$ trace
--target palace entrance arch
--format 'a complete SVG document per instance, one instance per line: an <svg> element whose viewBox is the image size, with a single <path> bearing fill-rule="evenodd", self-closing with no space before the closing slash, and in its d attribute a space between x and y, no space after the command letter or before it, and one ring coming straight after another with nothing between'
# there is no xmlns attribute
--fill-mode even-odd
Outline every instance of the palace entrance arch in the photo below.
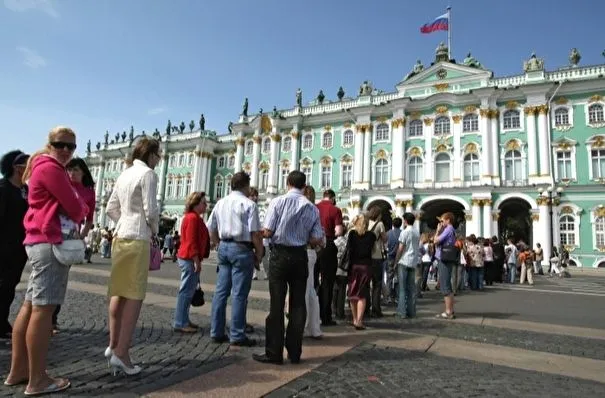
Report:
<svg viewBox="0 0 605 398"><path fill-rule="evenodd" d="M382 199L370 199L364 207L366 211L377 206L381 209L382 217L382 221L387 231L392 228L392 222L391 213L393 209L392 204L386 200Z"/></svg>
<svg viewBox="0 0 605 398"><path fill-rule="evenodd" d="M512 238L514 242L522 240L533 248L533 239L531 213L531 204L524 199L519 197L511 197L501 202L498 208L499 212L498 225L498 237L504 243L508 238Z"/></svg>
<svg viewBox="0 0 605 398"><path fill-rule="evenodd" d="M466 236L465 206L458 201L452 199L436 198L436 199L428 201L422 204L420 208L421 212L419 229L421 233L428 233L433 232L436 230L438 223L437 217L441 216L443 213L450 212L454 213L454 223L453 225L457 232L463 236Z"/></svg>

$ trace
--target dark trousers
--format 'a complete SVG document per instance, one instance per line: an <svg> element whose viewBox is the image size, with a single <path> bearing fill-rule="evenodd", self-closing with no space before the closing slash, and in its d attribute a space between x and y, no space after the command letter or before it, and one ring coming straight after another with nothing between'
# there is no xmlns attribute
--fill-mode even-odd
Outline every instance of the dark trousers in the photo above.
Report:
<svg viewBox="0 0 605 398"><path fill-rule="evenodd" d="M373 259L371 269L371 289L370 294L371 304L367 306L370 308L371 306L371 315L378 315L382 314L381 307L382 286L383 276L383 266L384 260Z"/></svg>
<svg viewBox="0 0 605 398"><path fill-rule="evenodd" d="M345 317L346 292L347 288L348 280L347 276L336 276L335 284L334 285L333 310L336 318L340 319L344 319Z"/></svg>
<svg viewBox="0 0 605 398"><path fill-rule="evenodd" d="M485 276L485 281L486 285L492 285L495 280L496 280L496 266L494 262L492 261L486 261L484 262Z"/></svg>
<svg viewBox="0 0 605 398"><path fill-rule="evenodd" d="M57 326L58 322L58 316L61 310L61 305L57 305L55 311L53 312L52 319L52 323L53 327Z"/></svg>
<svg viewBox="0 0 605 398"><path fill-rule="evenodd" d="M266 355L273 359L282 359L284 344L288 352L290 358L296 360L301 357L303 334L307 315L305 301L307 280L309 271L306 247L288 247L274 244L270 259L269 289L270 295L270 310L266 320ZM289 317L286 331L284 324L284 316L285 298L289 289Z"/></svg>
<svg viewBox="0 0 605 398"><path fill-rule="evenodd" d="M320 318L323 324L324 323L332 321L332 306L337 267L337 249L333 240L327 239L325 248L318 253L319 268L321 279L319 292L320 314Z"/></svg>
<svg viewBox="0 0 605 398"><path fill-rule="evenodd" d="M0 270L0 334L4 334L12 332L12 327L9 322L10 308L15 296L15 290L17 285L20 281L27 259L23 246L6 250L3 248L0 252L4 256Z"/></svg>

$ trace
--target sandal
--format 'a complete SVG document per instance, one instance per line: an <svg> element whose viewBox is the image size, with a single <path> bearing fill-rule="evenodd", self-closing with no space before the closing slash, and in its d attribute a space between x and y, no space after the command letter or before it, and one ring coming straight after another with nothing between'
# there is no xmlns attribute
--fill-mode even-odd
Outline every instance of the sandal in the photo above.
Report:
<svg viewBox="0 0 605 398"><path fill-rule="evenodd" d="M24 393L25 396L36 396L48 394L57 393L68 389L71 385L70 381L66 379L57 379L43 390L32 392L25 390Z"/></svg>
<svg viewBox="0 0 605 398"><path fill-rule="evenodd" d="M29 381L29 379L27 377L17 382L9 383L6 379L3 384L3 385L8 387L12 387L28 383Z"/></svg>
<svg viewBox="0 0 605 398"><path fill-rule="evenodd" d="M446 319L448 320L455 319L455 315L453 313L451 314L446 313L448 312L444 312L442 313L437 315L436 318L441 319Z"/></svg>

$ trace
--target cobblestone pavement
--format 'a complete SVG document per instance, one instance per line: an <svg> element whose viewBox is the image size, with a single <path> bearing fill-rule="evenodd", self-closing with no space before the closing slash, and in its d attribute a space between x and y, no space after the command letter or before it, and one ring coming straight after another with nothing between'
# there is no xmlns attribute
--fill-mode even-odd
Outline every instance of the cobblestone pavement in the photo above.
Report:
<svg viewBox="0 0 605 398"><path fill-rule="evenodd" d="M215 344L210 340L208 327L210 323L206 316L201 319L202 331L196 334L186 335L175 333L171 330L173 311L154 306L144 305L134 340L132 354L133 360L145 368L140 376L126 378L122 376L114 377L110 375L103 354L108 342L106 300L103 296L70 290L67 295L65 304L60 315L61 332L51 340L48 369L51 375L71 378L72 388L62 395L83 397L88 396L137 396L164 388L226 365L250 355L249 349L240 349L237 354L228 350L229 344ZM0 348L0 374L6 376L10 363L10 346L5 342ZM0 396L22 396L23 386L11 388L2 386L0 390ZM23 292L19 292L15 301L20 304L23 300ZM18 309L14 304L14 311Z"/></svg>
<svg viewBox="0 0 605 398"><path fill-rule="evenodd" d="M605 384L529 371L457 359L447 358L425 353L393 348L378 347L370 344L363 344L327 362L314 370L274 391L265 397L271 398L292 397L436 397L444 398L491 397L561 397L580 396L586 398L603 397Z"/></svg>

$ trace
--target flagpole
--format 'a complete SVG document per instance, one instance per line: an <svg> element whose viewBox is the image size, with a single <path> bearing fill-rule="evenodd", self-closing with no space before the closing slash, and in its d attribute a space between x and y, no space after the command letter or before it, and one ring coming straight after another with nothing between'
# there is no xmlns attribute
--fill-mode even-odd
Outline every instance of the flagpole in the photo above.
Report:
<svg viewBox="0 0 605 398"><path fill-rule="evenodd" d="M448 30L447 34L448 48L448 57L450 60L452 59L451 54L452 54L451 43L451 6L448 6L447 8L448 22Z"/></svg>

